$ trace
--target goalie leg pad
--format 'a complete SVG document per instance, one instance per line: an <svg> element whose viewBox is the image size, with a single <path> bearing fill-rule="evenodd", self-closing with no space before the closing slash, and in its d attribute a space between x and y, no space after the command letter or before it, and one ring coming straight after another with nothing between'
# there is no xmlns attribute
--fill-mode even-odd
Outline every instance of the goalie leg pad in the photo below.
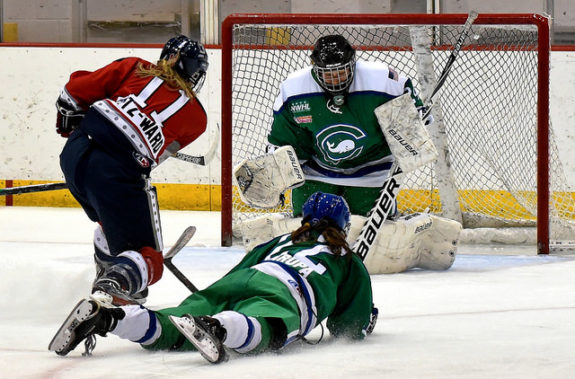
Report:
<svg viewBox="0 0 575 379"><path fill-rule="evenodd" d="M434 270L447 270L453 265L457 251L457 247L462 228L462 225L456 221L436 216L430 215L433 224L427 232L422 234L421 238L419 260L416 267L423 269Z"/></svg>
<svg viewBox="0 0 575 379"><path fill-rule="evenodd" d="M419 222L408 222L400 219L396 221L387 221L381 226L375 242L366 257L364 262L370 274L389 274L403 272L415 267L419 259L418 243L415 231L420 224Z"/></svg>
<svg viewBox="0 0 575 379"><path fill-rule="evenodd" d="M414 214L399 218L397 221L386 221L382 226L372 249L365 259L365 264L370 274L386 274L403 272L413 268L418 268L432 270L446 270L451 267L455 259L461 224L455 221L429 214Z"/></svg>
<svg viewBox="0 0 575 379"><path fill-rule="evenodd" d="M275 213L262 216L254 219L243 221L239 226L240 231L244 245L247 251L251 250L256 246L272 239L273 238L283 234L289 233L301 226L302 218L294 218Z"/></svg>

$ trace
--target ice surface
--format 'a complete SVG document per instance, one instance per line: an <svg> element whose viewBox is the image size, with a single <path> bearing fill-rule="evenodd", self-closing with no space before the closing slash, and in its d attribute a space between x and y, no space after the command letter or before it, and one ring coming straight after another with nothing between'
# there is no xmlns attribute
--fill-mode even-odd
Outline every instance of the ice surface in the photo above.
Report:
<svg viewBox="0 0 575 379"><path fill-rule="evenodd" d="M211 365L196 353L148 352L133 343L115 337L99 338L93 357L82 357L80 347L64 358L47 351L48 344L61 322L80 298L88 294L94 273L91 242L94 226L79 209L1 207L0 213L0 378L164 378L168 377L215 378L443 378L575 378L575 261L573 256L535 256L532 248L505 246L462 246L453 267L447 272L415 271L401 274L372 276L375 303L380 309L379 321L373 335L364 341L355 343L331 339L327 333L320 345L296 343L281 352L248 357L235 355L225 364ZM240 260L244 253L242 247L219 248L220 213L162 211L165 245L170 247L187 225L197 225L198 231L188 246L173 260L199 289L210 284ZM167 271L163 279L152 287L147 305L152 308L175 305L187 295L187 289ZM317 327L309 339L315 342L321 334Z"/></svg>

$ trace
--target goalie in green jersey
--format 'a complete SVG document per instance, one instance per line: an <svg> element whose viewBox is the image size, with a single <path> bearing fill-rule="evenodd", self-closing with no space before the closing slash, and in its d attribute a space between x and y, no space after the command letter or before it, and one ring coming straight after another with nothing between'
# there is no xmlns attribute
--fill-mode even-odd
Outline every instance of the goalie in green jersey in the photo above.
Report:
<svg viewBox="0 0 575 379"><path fill-rule="evenodd" d="M448 270L454 263L461 227L459 222L428 213L397 216L396 200L405 174L434 161L439 155L426 126L432 123L432 116L422 119L427 112L410 78L399 74L382 63L356 60L356 51L342 35L328 35L318 39L311 55L312 65L291 74L281 84L273 108L273 121L268 136L268 155L246 159L235 167L233 176L242 201L255 208L272 209L282 202L284 191L291 188L292 217L275 212L234 224L234 236L240 236L246 246L255 246L274 236L284 234L298 224L301 216L301 206L311 194L317 191L339 195L346 199L353 215L348 242L363 259L370 274L388 274L414 269Z"/></svg>
<svg viewBox="0 0 575 379"><path fill-rule="evenodd" d="M423 115L423 104L413 86L411 79L399 74L382 63L356 60L355 50L342 35L330 35L319 38L311 55L312 66L293 73L282 83L273 108L274 119L268 138L271 151L280 146L292 146L302 167L305 178L304 184L292 190L293 216L301 216L301 206L312 193L320 191L342 195L348 201L352 214L365 215L372 209L394 160L374 112L377 107L405 93L410 94L416 107Z"/></svg>
<svg viewBox="0 0 575 379"><path fill-rule="evenodd" d="M373 307L370 277L360 258L351 251L345 239L350 221L350 213L346 201L340 196L318 192L313 194L304 204L302 225L295 231L275 238L251 250L228 274L205 289L192 294L177 307L153 311L136 304L118 307L88 299L79 302L56 334L48 348L60 355L66 355L85 339L92 340L95 334L105 336L108 332L140 344L147 349L198 350L209 362L216 363L226 360L226 348L241 353L254 353L281 348L298 339L302 339L327 318L327 328L333 336L362 339L374 329L378 309ZM89 354L95 344L87 343L86 349Z"/></svg>

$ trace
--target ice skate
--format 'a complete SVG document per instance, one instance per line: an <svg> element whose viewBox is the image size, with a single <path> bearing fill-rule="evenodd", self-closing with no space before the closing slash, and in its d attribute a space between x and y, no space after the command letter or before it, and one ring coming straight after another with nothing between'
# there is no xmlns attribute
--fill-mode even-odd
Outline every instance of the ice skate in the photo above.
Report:
<svg viewBox="0 0 575 379"><path fill-rule="evenodd" d="M76 348L79 343L86 339L85 347L87 349L83 355L90 355L95 346L95 334L104 336L115 327L117 320L124 318L124 311L118 308L108 308L93 300L82 299L74 308L57 332L50 343L48 349L55 352L59 355L64 356Z"/></svg>
<svg viewBox="0 0 575 379"><path fill-rule="evenodd" d="M198 350L203 357L211 363L219 363L228 359L222 342L226 336L226 330L223 328L218 320L207 316L202 316L198 317L186 315L181 317L169 316L170 320L178 329Z"/></svg>
<svg viewBox="0 0 575 379"><path fill-rule="evenodd" d="M111 296L110 304L117 306L135 304L143 304L147 301L148 290L146 287L143 291L132 294L125 290L119 282L113 278L103 276L96 279L93 286L93 293L91 297L95 300L100 301L93 297L99 296L103 293Z"/></svg>

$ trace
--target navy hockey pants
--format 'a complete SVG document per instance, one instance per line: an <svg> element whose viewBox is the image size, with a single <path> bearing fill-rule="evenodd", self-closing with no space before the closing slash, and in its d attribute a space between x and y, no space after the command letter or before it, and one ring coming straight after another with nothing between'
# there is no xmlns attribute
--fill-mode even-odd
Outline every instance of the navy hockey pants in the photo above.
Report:
<svg viewBox="0 0 575 379"><path fill-rule="evenodd" d="M138 250L145 246L149 246L159 251L163 250L158 206L155 190L149 183L150 168L143 168L131 154L114 154L100 146L81 129L77 129L69 138L60 156L60 164L70 191L92 221L100 223L104 231L111 254L115 256L126 250ZM106 121L95 119L96 123Z"/></svg>

